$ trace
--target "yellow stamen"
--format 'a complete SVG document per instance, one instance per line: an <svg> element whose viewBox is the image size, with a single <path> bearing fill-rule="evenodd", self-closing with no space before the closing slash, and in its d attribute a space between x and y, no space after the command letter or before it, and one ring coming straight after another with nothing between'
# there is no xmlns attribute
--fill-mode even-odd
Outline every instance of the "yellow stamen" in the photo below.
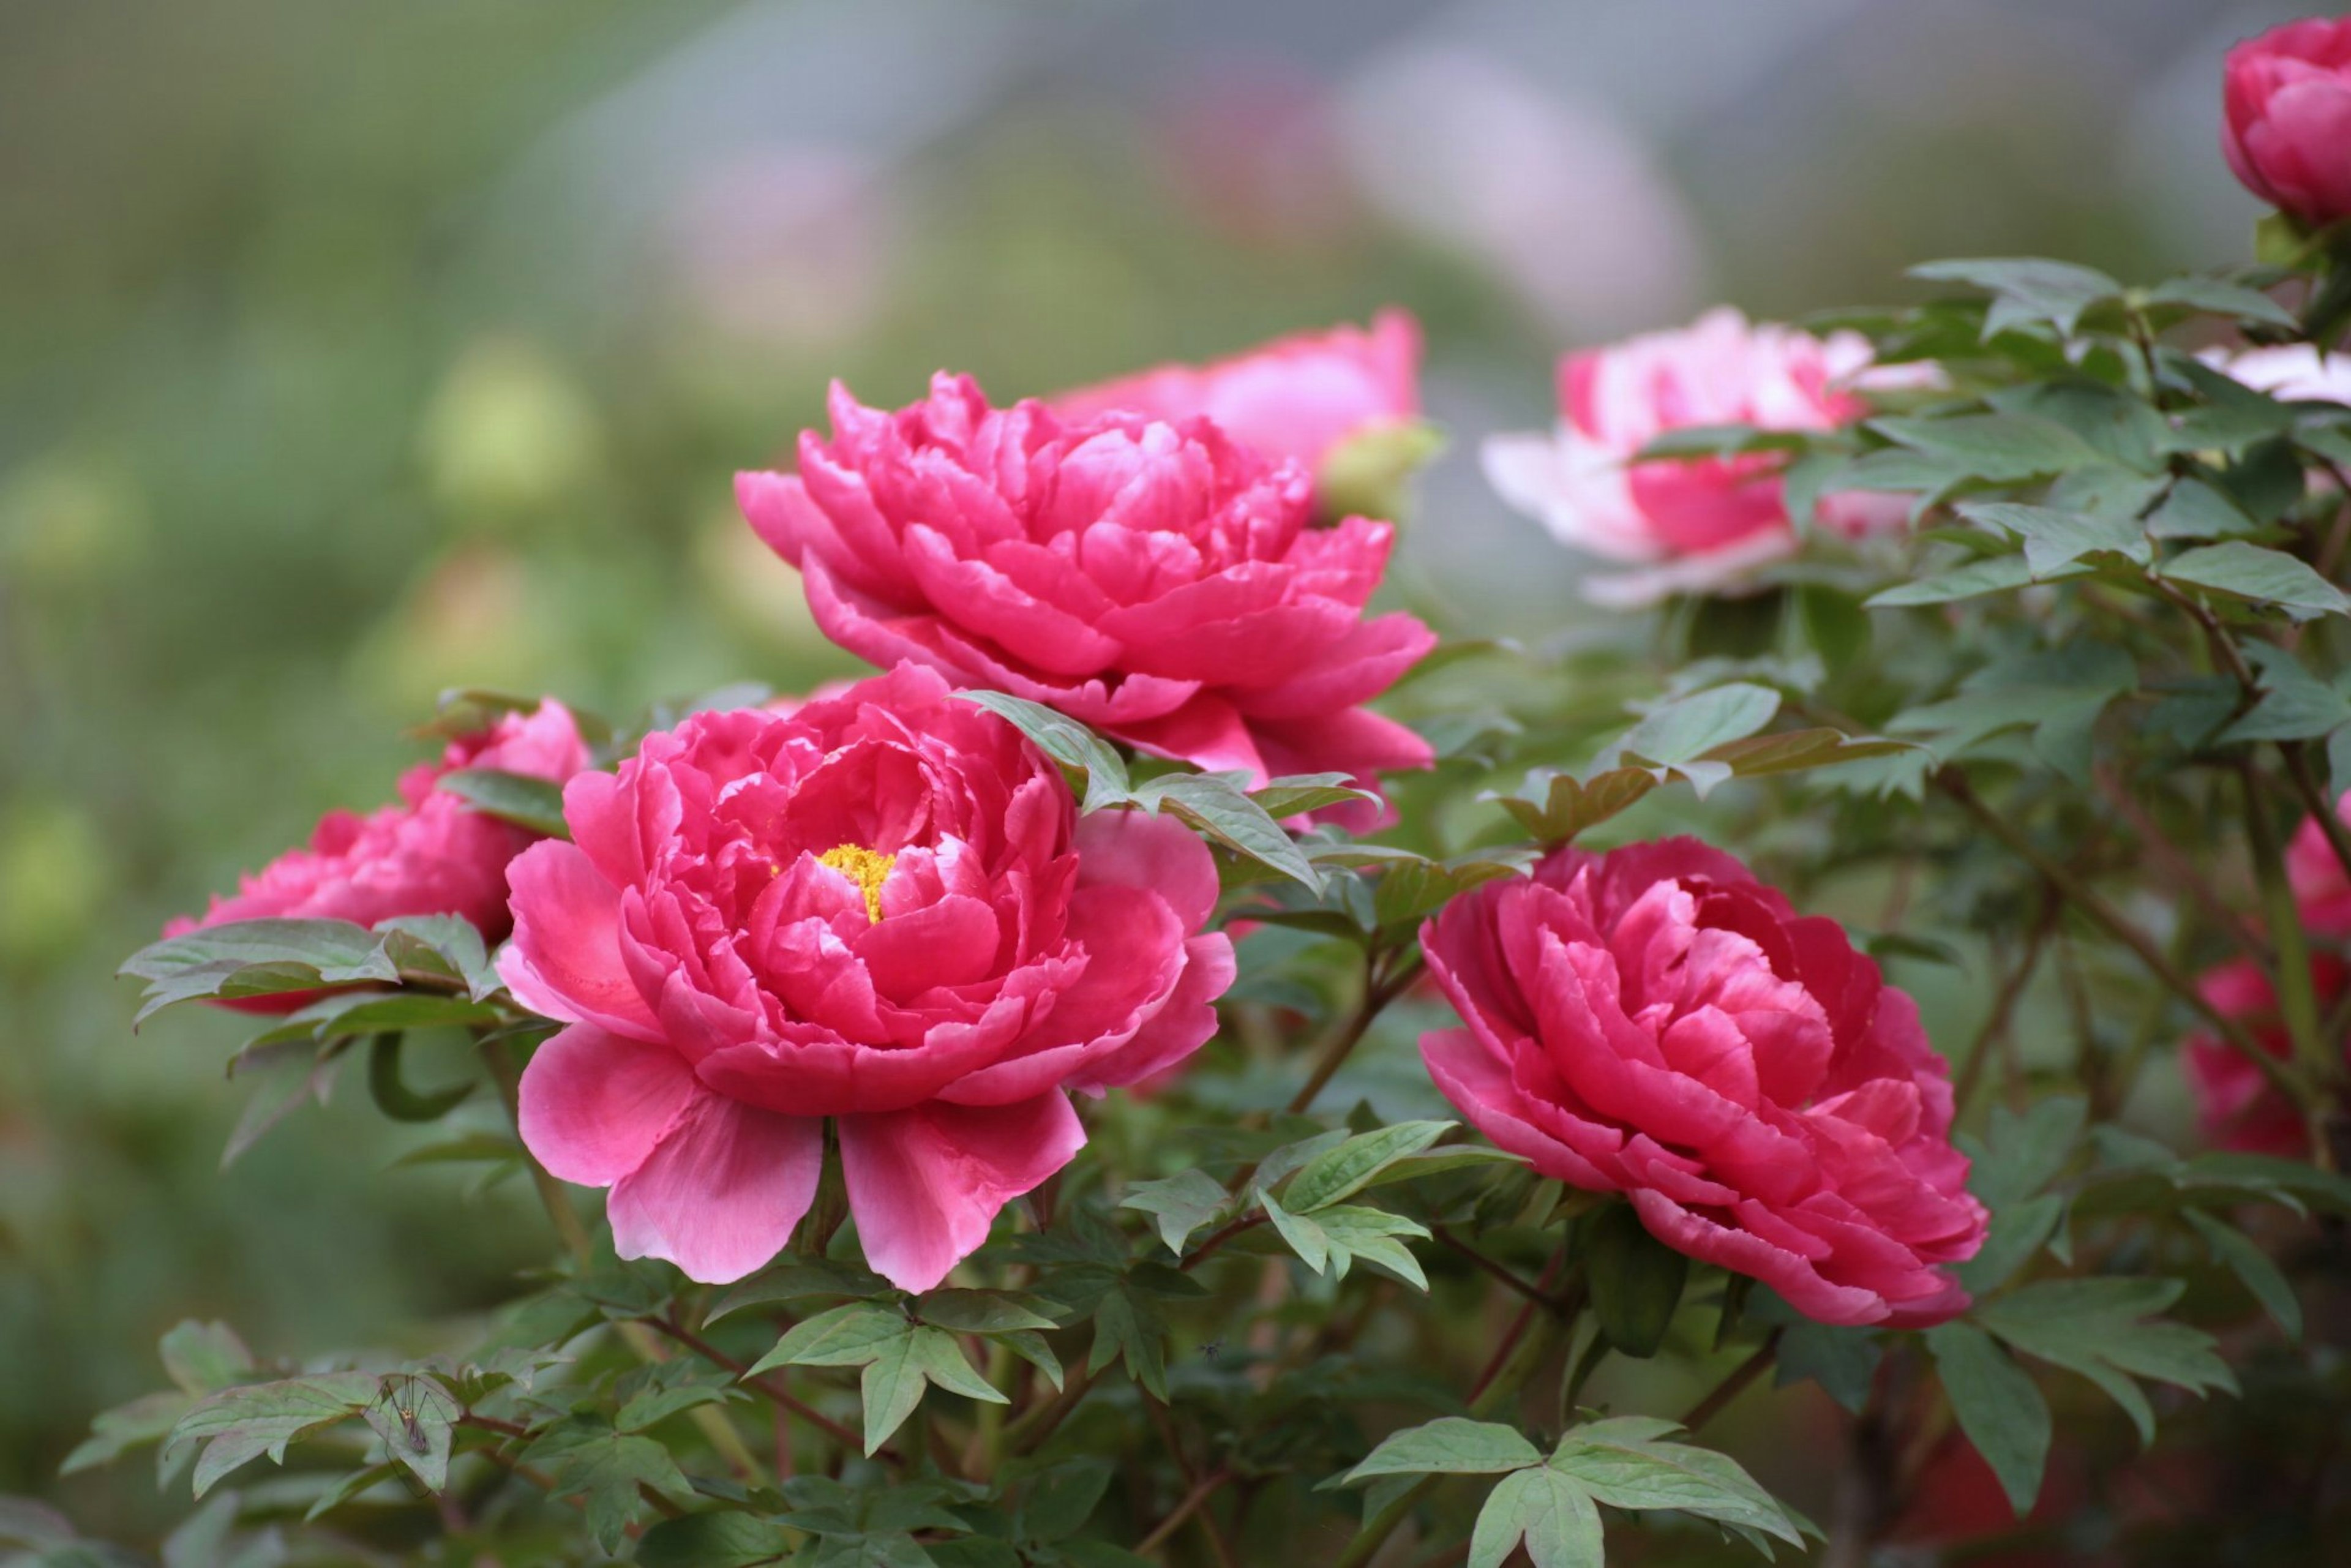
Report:
<svg viewBox="0 0 2351 1568"><path fill-rule="evenodd" d="M878 923L882 915L881 887L893 868L896 857L892 854L883 854L859 845L844 842L819 856L820 863L842 873L857 883L863 894L871 923Z"/></svg>

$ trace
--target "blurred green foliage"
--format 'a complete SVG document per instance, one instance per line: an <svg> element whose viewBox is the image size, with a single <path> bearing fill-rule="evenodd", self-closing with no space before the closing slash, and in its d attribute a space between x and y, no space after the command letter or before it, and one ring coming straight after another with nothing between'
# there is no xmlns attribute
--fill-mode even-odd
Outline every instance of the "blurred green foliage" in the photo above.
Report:
<svg viewBox="0 0 2351 1568"><path fill-rule="evenodd" d="M53 1479L92 1412L151 1386L155 1336L179 1318L226 1318L277 1354L352 1344L494 1300L543 1248L517 1183L469 1201L465 1226L442 1222L458 1177L386 1168L411 1135L346 1103L295 1118L225 1174L214 1169L243 1092L219 1080L235 1021L186 1015L134 1038L118 958L299 835L320 810L384 800L441 686L548 689L611 714L750 675L789 690L850 667L809 625L795 584L734 517L727 476L778 455L839 374L872 403L904 402L938 365L972 369L999 395L1033 392L1404 301L1423 317L1436 371L1479 406L1538 422L1557 335L1467 256L1390 231L1355 205L1300 234L1235 226L1170 177L1146 107L1080 80L1029 80L890 170L895 226L872 257L872 302L781 337L732 333L658 267L572 248L564 183L538 175L555 130L731 9L712 0L360 5L273 0L92 4L0 11L0 1487L57 1495L80 1517L132 1538L186 1511L131 1466ZM1719 212L1711 277L1727 298L1813 303L1937 249L2040 248L2129 268L2146 258L2128 213L2004 177L1970 180L1965 234L1949 233L1954 204L1882 203L1883 180L1848 184L1825 167L1808 179L1801 224L1750 256ZM1473 546L1431 514L1401 569L1405 592L1450 633L1494 631L1479 584L1531 630L1556 631L1572 569L1531 528ZM1910 187L2016 157L2036 109L2012 104L1896 139L1877 173ZM1889 134L1898 104L1842 105L1838 137ZM1719 152L1698 159L1701 193L1731 185Z"/></svg>

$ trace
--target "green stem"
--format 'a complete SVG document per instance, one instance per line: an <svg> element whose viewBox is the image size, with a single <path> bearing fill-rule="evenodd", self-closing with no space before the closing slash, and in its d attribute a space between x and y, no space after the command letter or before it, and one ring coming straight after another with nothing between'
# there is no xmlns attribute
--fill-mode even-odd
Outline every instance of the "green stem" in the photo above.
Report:
<svg viewBox="0 0 2351 1568"><path fill-rule="evenodd" d="M2307 938L2284 863L2283 847L2256 773L2251 766L2241 764L2239 772L2244 796L2249 846L2270 937L2277 956L2275 981L2279 1008L2298 1059L2315 1082L2323 1082L2331 1075L2320 1032L2319 1007L2312 977Z"/></svg>
<svg viewBox="0 0 2351 1568"><path fill-rule="evenodd" d="M585 1268L592 1259L592 1242L562 1183L525 1150L525 1159L541 1203L560 1242L577 1267ZM755 1483L762 1474L758 1461L729 1421L713 1406L695 1406L689 1414L711 1445L740 1479ZM515 1059L508 1033L486 1035L478 1044L510 1118L519 1126L519 1067ZM655 1335L642 1322L622 1322L613 1325L632 1354L648 1365L667 1359Z"/></svg>
<svg viewBox="0 0 2351 1568"><path fill-rule="evenodd" d="M2131 951L2152 976L2258 1069L2274 1088L2288 1095L2298 1106L2308 1107L2315 1097L2301 1075L2260 1045L2241 1022L2222 1013L2204 997L2199 988L2169 961L2155 942L2062 863L2043 852L2006 819L1981 802L1959 769L1946 767L1932 776L1934 784L1960 805L1977 824L2035 870L2048 884L2105 932Z"/></svg>
<svg viewBox="0 0 2351 1568"><path fill-rule="evenodd" d="M1506 1406L1546 1360L1558 1343L1566 1324L1551 1312L1535 1312L1528 1330L1469 1408L1474 1418L1487 1419ZM1426 1476L1364 1522L1362 1529L1333 1563L1332 1568L1364 1568L1439 1478Z"/></svg>
<svg viewBox="0 0 2351 1568"><path fill-rule="evenodd" d="M590 1238L561 1182L526 1151L525 1160L538 1197L561 1244L576 1264L585 1267L593 1253ZM481 1052L511 1120L519 1127L519 1067L514 1057L510 1035L501 1033L484 1037L480 1042Z"/></svg>
<svg viewBox="0 0 2351 1568"><path fill-rule="evenodd" d="M1385 969L1367 955L1364 996L1354 1012L1322 1048L1310 1076L1285 1108L1290 1114L1304 1113L1333 1077L1386 1006L1409 984L1420 967L1416 951Z"/></svg>

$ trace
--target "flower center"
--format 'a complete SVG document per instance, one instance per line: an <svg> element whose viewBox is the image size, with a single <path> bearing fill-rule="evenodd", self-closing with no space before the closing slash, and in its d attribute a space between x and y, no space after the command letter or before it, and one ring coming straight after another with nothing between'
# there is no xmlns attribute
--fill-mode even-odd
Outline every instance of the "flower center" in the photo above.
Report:
<svg viewBox="0 0 2351 1568"><path fill-rule="evenodd" d="M896 857L846 841L820 855L819 862L845 875L860 885L872 924L882 918L881 887L893 868Z"/></svg>

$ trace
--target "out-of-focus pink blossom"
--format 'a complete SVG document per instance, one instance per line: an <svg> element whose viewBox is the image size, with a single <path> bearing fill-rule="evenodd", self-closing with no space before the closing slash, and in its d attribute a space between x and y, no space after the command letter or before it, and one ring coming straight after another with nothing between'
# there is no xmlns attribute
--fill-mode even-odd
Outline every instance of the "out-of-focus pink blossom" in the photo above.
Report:
<svg viewBox="0 0 2351 1568"><path fill-rule="evenodd" d="M1334 449L1352 437L1417 418L1420 407L1417 381L1422 333L1411 314L1394 308L1378 312L1368 330L1349 324L1281 338L1253 350L1200 366L1171 364L1058 395L1050 401L1061 418L1078 424L1107 413L1123 413L1172 423L1203 416L1273 463L1294 460L1317 476Z"/></svg>
<svg viewBox="0 0 2351 1568"><path fill-rule="evenodd" d="M2295 1157L2308 1152L2307 1128L2293 1101L2271 1084L2258 1065L2214 1033L2201 1032L2189 1039L2184 1063L2206 1138L2220 1148ZM2240 958L2213 967L2199 979L2199 989L2216 1010L2241 1023L2262 1048L2283 1061L2291 1053L2291 1038L2278 1012L2274 990L2256 962ZM2323 1009L2330 1011L2343 995L2351 972L2338 958L2318 954L2312 959L2312 977Z"/></svg>
<svg viewBox="0 0 2351 1568"><path fill-rule="evenodd" d="M236 894L213 898L204 916L173 919L165 928L167 937L228 922L266 918L340 919L369 926L397 915L456 915L474 924L493 945L509 930L506 881L507 864L538 835L475 810L457 796L435 787L442 775L462 768L495 769L562 782L590 767L590 758L569 711L550 697L530 714L508 713L486 728L449 742L440 760L411 768L399 780L401 801L363 816L346 810L330 811L318 823L308 846L288 851L257 873L242 877ZM288 1011L316 998L306 991L252 998L236 1004L243 1011Z"/></svg>
<svg viewBox="0 0 2351 1568"><path fill-rule="evenodd" d="M1496 435L1482 447L1486 473L1503 499L1541 521L1561 541L1595 556L1643 569L1586 578L1583 590L1595 602L1629 605L1651 602L1670 593L1736 590L1761 565L1793 553L1798 539L1784 507L1778 459L1767 454L1699 460L1632 461L1635 454L1662 434L1695 426L1740 425L1786 431L1826 431L1853 422L1869 412L1859 390L1918 382L1909 367L1874 367L1871 346L1856 333L1840 331L1823 339L1783 325L1751 325L1734 308L1709 310L1689 328L1639 336L1612 347L1566 355L1559 366L1560 422L1554 433ZM1823 525L1850 538L1896 530L1906 523L1906 498L1850 491L1822 497L1816 511Z"/></svg>

